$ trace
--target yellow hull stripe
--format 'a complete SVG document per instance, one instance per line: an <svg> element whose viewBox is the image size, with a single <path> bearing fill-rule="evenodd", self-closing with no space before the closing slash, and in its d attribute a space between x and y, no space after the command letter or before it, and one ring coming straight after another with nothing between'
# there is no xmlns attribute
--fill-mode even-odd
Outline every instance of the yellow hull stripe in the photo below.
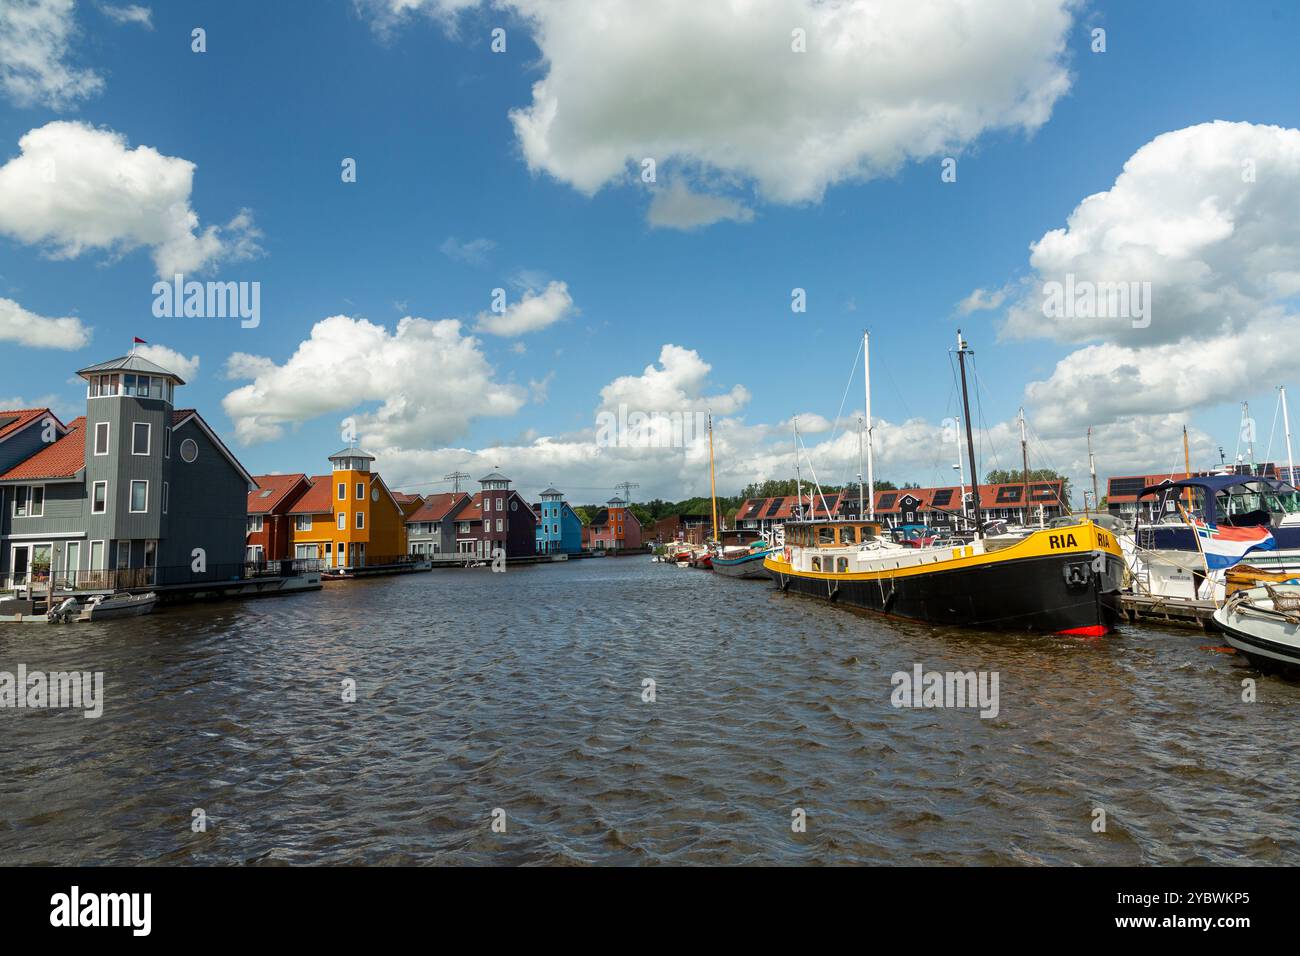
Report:
<svg viewBox="0 0 1300 956"><path fill-rule="evenodd" d="M876 580L974 568L1038 557L1074 554L1086 554L1102 551L1122 558L1122 552L1114 535L1090 522L1063 528L1037 531L1014 545L981 555L974 555L970 546L951 549L953 558L898 568L864 572L819 572L795 570L784 559L783 554L769 554L763 566L771 571L795 577L832 581ZM843 555L849 551L830 550L823 553L823 558Z"/></svg>

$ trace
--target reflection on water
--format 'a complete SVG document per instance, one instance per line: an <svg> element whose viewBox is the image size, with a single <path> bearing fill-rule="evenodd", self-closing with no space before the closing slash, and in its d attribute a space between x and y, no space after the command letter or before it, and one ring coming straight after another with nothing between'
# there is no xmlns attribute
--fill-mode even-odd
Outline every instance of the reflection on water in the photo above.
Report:
<svg viewBox="0 0 1300 956"><path fill-rule="evenodd" d="M1189 631L1132 628L1104 641L983 634L883 620L774 591L765 583L725 579L636 557L491 571L459 570L330 585L320 594L162 610L151 617L93 625L0 628L0 670L103 670L107 704L98 721L71 712L0 710L0 859L7 863L1082 863L1299 863L1294 734L1300 687L1261 677L1257 704L1241 703L1241 679L1257 675L1237 659L1204 649L1217 640ZM928 670L990 670L1000 674L1000 714L988 721L973 710L900 710L890 706L891 674L918 663ZM791 832L793 809L807 810L807 833ZM506 833L490 830L493 808L506 811ZM191 833L193 810L206 811L208 831ZM1090 829L1098 806L1108 812L1105 834ZM346 677L357 681L356 703L341 701ZM656 701L642 703L644 678L656 681Z"/></svg>

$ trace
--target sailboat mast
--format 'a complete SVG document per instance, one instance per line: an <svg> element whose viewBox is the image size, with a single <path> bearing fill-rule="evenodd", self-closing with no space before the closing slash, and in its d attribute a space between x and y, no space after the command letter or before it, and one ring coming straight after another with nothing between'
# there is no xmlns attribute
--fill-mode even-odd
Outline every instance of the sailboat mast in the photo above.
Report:
<svg viewBox="0 0 1300 956"><path fill-rule="evenodd" d="M1292 454L1292 438L1289 423L1289 416L1286 395L1285 386L1279 386L1283 415L1287 450L1288 470L1288 483L1295 487L1296 479Z"/></svg>
<svg viewBox="0 0 1300 956"><path fill-rule="evenodd" d="M967 343L962 339L960 328L957 333L959 365L962 391L963 412L966 420L965 424L970 470L972 478L972 499L975 527L975 535L977 539L983 539L982 518L979 497L978 473L973 446L973 435L970 412L965 360L968 353Z"/></svg>
<svg viewBox="0 0 1300 956"><path fill-rule="evenodd" d="M709 452L710 479L712 512L712 541L718 541L718 533L717 510L715 477L714 468L714 454L712 420L711 411L708 418Z"/></svg>
<svg viewBox="0 0 1300 956"><path fill-rule="evenodd" d="M863 451L864 439L862 419L861 416L858 420L859 444L859 456L860 460L859 465L858 479L859 489L859 508L857 514L859 518L865 517L864 505L865 499L863 479L864 470L863 461Z"/></svg>
<svg viewBox="0 0 1300 956"><path fill-rule="evenodd" d="M1098 496L1098 491L1097 478L1095 466L1095 460L1092 449L1091 438L1091 426L1087 430L1087 438L1088 456L1093 495L1093 504L1100 514L1100 500Z"/></svg>
<svg viewBox="0 0 1300 956"><path fill-rule="evenodd" d="M799 436L797 422L797 416L793 420L794 442L794 450L796 470L796 510L792 509L792 513L796 518L796 520L802 519L802 496L801 473L799 450Z"/></svg>
<svg viewBox="0 0 1300 956"><path fill-rule="evenodd" d="M1191 479L1190 458L1190 448L1188 434L1186 424L1183 427L1183 439L1185 459L1185 477ZM1185 497L1189 511L1192 505L1192 492L1189 486L1185 492Z"/></svg>
<svg viewBox="0 0 1300 956"><path fill-rule="evenodd" d="M1019 424L1023 471L1023 496L1024 506L1022 510L1023 514L1024 524L1028 526L1028 510L1030 501L1029 482L1030 478L1027 454L1027 443L1024 410L1022 406L1019 410Z"/></svg>
<svg viewBox="0 0 1300 956"><path fill-rule="evenodd" d="M874 520L874 483L872 433L870 374L869 349L869 332L864 331L864 381L865 403L864 411L866 428L866 462L868 519ZM863 513L860 506L859 515Z"/></svg>

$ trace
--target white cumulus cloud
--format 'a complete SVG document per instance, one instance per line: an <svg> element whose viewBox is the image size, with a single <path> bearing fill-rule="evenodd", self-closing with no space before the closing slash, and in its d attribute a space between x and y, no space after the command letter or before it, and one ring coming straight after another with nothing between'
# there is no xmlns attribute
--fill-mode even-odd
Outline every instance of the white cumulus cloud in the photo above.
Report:
<svg viewBox="0 0 1300 956"><path fill-rule="evenodd" d="M0 5L0 88L19 106L44 106L58 110L64 110L101 91L104 84L102 78L92 70L68 65L71 42L77 31L74 19L74 0L5 0Z"/></svg>
<svg viewBox="0 0 1300 956"><path fill-rule="evenodd" d="M142 357L177 375L188 383L193 383L198 374L201 359L197 354L187 357L182 353L161 344L144 344L135 346L135 352Z"/></svg>
<svg viewBox="0 0 1300 956"><path fill-rule="evenodd" d="M228 394L222 404L235 423L238 438L246 444L278 438L286 424L299 423L329 413L350 413L361 407L378 403L376 410L355 415L362 439L376 447L414 448L451 441L463 434L476 416L512 416L527 402L528 392L520 386L498 382L476 338L462 334L460 321L404 317L393 332L381 325L343 314L320 320L290 358L281 365L268 357L236 353L227 360L227 377L252 381Z"/></svg>
<svg viewBox="0 0 1300 956"><path fill-rule="evenodd" d="M542 292L528 291L517 301L506 305L504 313L482 312L476 317L476 327L484 332L499 336L516 336L544 329L570 315L573 309L573 302L565 282L552 280Z"/></svg>
<svg viewBox="0 0 1300 956"><path fill-rule="evenodd" d="M123 134L77 122L56 121L28 132L19 140L20 154L0 167L0 234L43 248L54 258L72 259L94 249L116 257L140 247L149 247L159 277L203 271L222 261L251 258L261 253L256 241L260 236L247 210L240 210L227 225L202 227L190 203L195 164L181 158L165 156L149 146L130 148Z"/></svg>
<svg viewBox="0 0 1300 956"><path fill-rule="evenodd" d="M45 317L29 311L11 299L0 298L0 342L14 342L28 347L72 350L81 348L90 343L91 330L77 317Z"/></svg>

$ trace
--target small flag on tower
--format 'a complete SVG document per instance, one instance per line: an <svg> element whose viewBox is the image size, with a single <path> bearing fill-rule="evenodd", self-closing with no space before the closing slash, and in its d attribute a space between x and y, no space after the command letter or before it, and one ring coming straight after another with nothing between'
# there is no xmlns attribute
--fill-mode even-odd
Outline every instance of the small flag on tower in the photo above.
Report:
<svg viewBox="0 0 1300 956"><path fill-rule="evenodd" d="M148 344L146 340L138 337L133 337L133 344Z"/></svg>

